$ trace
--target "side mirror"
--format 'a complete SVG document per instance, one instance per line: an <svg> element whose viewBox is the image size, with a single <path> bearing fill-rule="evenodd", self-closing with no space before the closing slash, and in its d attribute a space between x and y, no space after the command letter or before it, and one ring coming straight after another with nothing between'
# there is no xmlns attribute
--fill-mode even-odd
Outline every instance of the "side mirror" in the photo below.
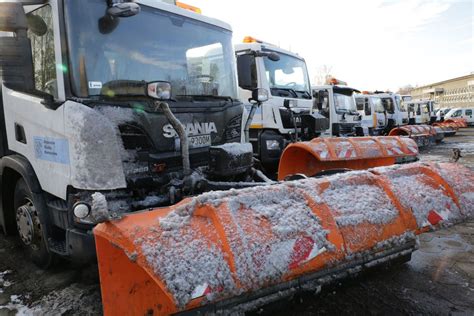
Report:
<svg viewBox="0 0 474 316"><path fill-rule="evenodd" d="M42 36L46 34L48 30L48 28L44 20L39 16L33 14L29 14L25 17L27 18L28 29L38 36Z"/></svg>
<svg viewBox="0 0 474 316"><path fill-rule="evenodd" d="M270 60L275 62L280 60L280 55L278 53L274 52L269 52L267 56Z"/></svg>
<svg viewBox="0 0 474 316"><path fill-rule="evenodd" d="M100 18L98 22L99 30L102 34L109 34L115 30L119 23L119 18L122 18L134 16L140 13L141 7L137 3L131 2L123 2L119 0L109 0L108 7L104 16Z"/></svg>
<svg viewBox="0 0 474 316"><path fill-rule="evenodd" d="M41 96L43 99L43 101L41 101L41 105L42 104L48 109L55 110L59 107L59 103L55 102L54 96L50 94L45 93L41 93L37 92L39 94L41 94Z"/></svg>
<svg viewBox="0 0 474 316"><path fill-rule="evenodd" d="M169 82L163 81L158 81L154 82L151 82L147 84L147 96L162 101L166 101L171 99L171 85Z"/></svg>
<svg viewBox="0 0 474 316"><path fill-rule="evenodd" d="M285 99L283 104L285 108L289 109L292 108L297 107L298 103L297 105L297 100L293 100Z"/></svg>
<svg viewBox="0 0 474 316"><path fill-rule="evenodd" d="M259 103L266 102L269 98L268 91L265 89L254 89L252 92L252 96L251 100L255 101Z"/></svg>
<svg viewBox="0 0 474 316"><path fill-rule="evenodd" d="M111 0L113 1L111 2L117 2L109 4L109 8L107 10L107 14L114 17L128 17L133 16L138 14L141 10L140 6L136 3L132 2L119 2Z"/></svg>
<svg viewBox="0 0 474 316"><path fill-rule="evenodd" d="M252 91L258 88L257 75L256 62L254 56L250 54L237 55L238 80L239 87L243 89Z"/></svg>

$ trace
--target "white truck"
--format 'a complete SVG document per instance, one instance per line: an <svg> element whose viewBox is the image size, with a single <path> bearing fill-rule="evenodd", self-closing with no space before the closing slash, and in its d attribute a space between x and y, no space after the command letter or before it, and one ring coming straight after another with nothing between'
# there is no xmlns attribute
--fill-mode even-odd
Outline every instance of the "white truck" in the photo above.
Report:
<svg viewBox="0 0 474 316"><path fill-rule="evenodd" d="M388 122L387 114L383 106L381 98L375 95L363 94L356 94L355 98L357 109L361 116L361 125L364 131L364 135L383 135L386 131L386 129Z"/></svg>
<svg viewBox="0 0 474 316"><path fill-rule="evenodd" d="M448 108L439 108L436 112L436 121L439 122L445 121L444 120L444 118L447 113L452 109Z"/></svg>
<svg viewBox="0 0 474 316"><path fill-rule="evenodd" d="M357 110L357 108L354 95L361 92L359 90L349 87L346 84L334 78L328 80L326 85L312 87L312 92L315 99L315 110L320 114L328 119L329 119L329 128L320 135L325 136L362 136L363 134L361 123L361 116Z"/></svg>
<svg viewBox="0 0 474 316"><path fill-rule="evenodd" d="M413 100L406 103L409 119L409 124L412 125L425 124L429 124L430 122L430 116L429 107L427 103L423 101L415 101Z"/></svg>
<svg viewBox="0 0 474 316"><path fill-rule="evenodd" d="M312 114L314 105L311 91L311 87L305 60L298 55L268 43L247 36L242 43L234 45L236 51L241 101L246 102L255 88L266 89L270 94L268 100L258 107L254 109L250 103L246 103L247 115L251 113L252 117L251 123L243 134L248 134L249 139L253 146L255 156L259 161L263 170L270 175L276 172L282 151L289 143L312 138L319 135L318 131L328 129L327 121L322 117ZM246 117L242 121L246 123Z"/></svg>
<svg viewBox="0 0 474 316"><path fill-rule="evenodd" d="M408 102L407 101L406 105L409 117L409 124L431 124L437 121L437 116L436 112L434 108L435 106L435 102L431 100L412 100Z"/></svg>
<svg viewBox="0 0 474 316"><path fill-rule="evenodd" d="M106 216L119 216L123 213L150 207L170 205L185 197L211 189L222 190L247 185L257 171L252 168L252 150L249 144L240 145L243 106L239 99L231 28L228 24L181 8L171 3L148 0L127 1L87 0L27 0L12 2L0 2L0 52L0 225L5 233L17 234L34 262L43 267L49 266L57 255L81 261L94 260L95 250L92 228ZM309 83L303 76L306 87L303 92L297 92L297 100L311 102ZM212 58L205 57L212 50Z"/></svg>
<svg viewBox="0 0 474 316"><path fill-rule="evenodd" d="M408 118L408 113L405 107L403 102L401 102L401 96L390 92L381 92L377 91L373 93L381 98L384 107L387 113L388 119L388 126L389 128L398 126L407 125L409 121Z"/></svg>

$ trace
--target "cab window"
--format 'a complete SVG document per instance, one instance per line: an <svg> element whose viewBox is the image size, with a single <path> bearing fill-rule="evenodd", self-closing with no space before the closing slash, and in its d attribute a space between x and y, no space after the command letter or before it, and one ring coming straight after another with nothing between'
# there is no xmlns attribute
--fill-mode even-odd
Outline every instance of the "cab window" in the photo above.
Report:
<svg viewBox="0 0 474 316"><path fill-rule="evenodd" d="M35 88L40 91L48 93L57 98L56 64L55 56L52 11L50 5L46 5L28 14L28 36L31 40L32 54L34 69L34 74Z"/></svg>
<svg viewBox="0 0 474 316"><path fill-rule="evenodd" d="M357 110L360 111L364 111L364 113L366 116L371 115L371 110L369 102L367 98L357 98L356 101Z"/></svg>
<svg viewBox="0 0 474 316"><path fill-rule="evenodd" d="M462 113L462 110L458 110L454 113L453 113L452 117L460 117Z"/></svg>
<svg viewBox="0 0 474 316"><path fill-rule="evenodd" d="M393 114L395 113L395 106L393 100L390 98L382 98L382 101L384 108L388 113Z"/></svg>
<svg viewBox="0 0 474 316"><path fill-rule="evenodd" d="M472 109L466 109L465 111L465 115L468 116L472 116Z"/></svg>
<svg viewBox="0 0 474 316"><path fill-rule="evenodd" d="M372 100L374 103L375 107L375 111L378 113L385 113L385 111L384 107L380 98L373 98Z"/></svg>

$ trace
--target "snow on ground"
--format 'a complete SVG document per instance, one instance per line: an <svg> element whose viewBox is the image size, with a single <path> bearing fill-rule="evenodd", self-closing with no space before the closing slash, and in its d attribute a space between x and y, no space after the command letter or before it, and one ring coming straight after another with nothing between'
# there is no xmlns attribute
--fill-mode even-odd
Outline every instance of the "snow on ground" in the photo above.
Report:
<svg viewBox="0 0 474 316"><path fill-rule="evenodd" d="M8 311L18 316L31 316L54 315L72 315L80 313L82 315L96 315L100 313L100 309L98 310L97 300L101 299L96 286L85 286L75 283L60 290L53 291L47 294L37 301L29 305L25 302L29 300L29 295L11 295L8 303L0 306L0 315Z"/></svg>
<svg viewBox="0 0 474 316"><path fill-rule="evenodd" d="M9 270L5 270L7 271L0 272L0 295L2 292L3 294L4 288L11 286L11 282L6 279L6 276L12 272Z"/></svg>

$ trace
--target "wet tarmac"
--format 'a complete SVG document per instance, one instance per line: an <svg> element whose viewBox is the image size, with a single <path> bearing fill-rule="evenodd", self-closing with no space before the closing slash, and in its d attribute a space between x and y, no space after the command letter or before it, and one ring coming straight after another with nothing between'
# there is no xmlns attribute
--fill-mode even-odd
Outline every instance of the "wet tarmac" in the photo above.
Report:
<svg viewBox="0 0 474 316"><path fill-rule="evenodd" d="M410 262L401 265L379 268L354 278L340 282L324 289L320 294L304 293L289 299L285 299L262 308L251 314L266 315L395 315L403 314L432 315L474 315L474 220L448 229L420 236L420 249L414 253ZM25 254L15 238L0 236L0 315L101 315L100 290L96 266L78 268L64 261L52 270L44 271L25 260ZM462 130L458 135L448 138L441 144L429 149L421 150L421 161L450 162L453 148L460 148L462 156L459 162L474 170L474 128Z"/></svg>

